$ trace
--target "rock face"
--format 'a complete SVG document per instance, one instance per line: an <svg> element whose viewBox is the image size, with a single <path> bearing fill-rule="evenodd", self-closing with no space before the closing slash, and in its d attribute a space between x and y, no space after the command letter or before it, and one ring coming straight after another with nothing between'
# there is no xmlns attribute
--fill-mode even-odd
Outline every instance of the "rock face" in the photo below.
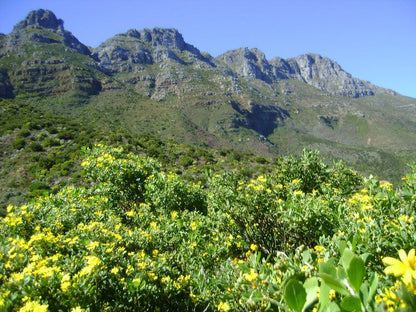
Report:
<svg viewBox="0 0 416 312"><path fill-rule="evenodd" d="M145 29L140 31L133 29L121 34L117 35L101 44L95 49L93 57L97 59L99 64L105 71L110 73L123 72L131 72L139 64L145 64L150 65L168 60L171 60L176 62L185 64L187 62L179 55L183 52L187 52L188 56L197 60L208 62L201 54L199 50L185 42L181 34L175 29L168 29L154 28L152 29Z"/></svg>
<svg viewBox="0 0 416 312"><path fill-rule="evenodd" d="M268 82L275 80L275 76L273 73L273 69L269 62L266 59L264 53L257 49L240 48L235 50L229 51L221 55L216 58L217 60L225 62L236 74L240 76L258 79Z"/></svg>
<svg viewBox="0 0 416 312"><path fill-rule="evenodd" d="M35 11L31 11L26 18L26 19L20 22L14 27L14 31L23 29L30 26L48 28L54 30L58 30L63 31L63 22L61 19L57 19L53 12L46 10L40 9Z"/></svg>
<svg viewBox="0 0 416 312"><path fill-rule="evenodd" d="M74 49L79 53L86 55L91 53L88 47L79 42L77 38L68 31L64 30L63 21L55 16L54 13L48 10L39 9L35 11L31 11L25 19L17 24L9 35L5 43L5 53L16 52L16 48L23 44L30 42L57 43L61 43L70 48Z"/></svg>
<svg viewBox="0 0 416 312"><path fill-rule="evenodd" d="M56 17L51 11L40 9L29 13L27 17L16 25L11 33L7 35L0 34L0 97L8 97L19 92L58 93L74 90L95 94L110 87L102 87L102 81L109 81L113 78L132 87L142 94L161 101L170 94L179 95L191 91L206 92L204 83L215 85L217 90L227 88L230 92L241 93L240 79L250 83L257 80L264 82L273 90L276 83L287 80L298 80L330 94L353 97L372 96L376 92L387 92L387 91L355 78L341 68L336 62L316 54L307 54L286 60L278 57L268 61L263 52L257 49L241 48L227 52L215 58L206 53L202 53L195 47L185 42L181 34L175 29L158 28L138 30L133 29L110 38L91 51L68 31L64 29L64 22ZM225 86L227 81L231 81L231 86ZM280 93L275 89L274 94Z"/></svg>
<svg viewBox="0 0 416 312"><path fill-rule="evenodd" d="M10 34L0 38L0 68L3 72L0 76L0 93L5 97L22 92L29 93L36 93L40 95L57 94L73 91L84 92L88 94L97 94L101 89L101 83L94 73L95 69L86 65L90 60L91 51L69 32L64 29L63 21L59 19L50 11L43 9L30 12L26 18L15 26Z"/></svg>
<svg viewBox="0 0 416 312"><path fill-rule="evenodd" d="M310 85L333 94L355 97L364 96L369 96L374 95L373 90L364 82L358 79L354 78L348 73L343 70L340 65L326 57L323 57L317 54L304 54L295 58L289 59L285 65L288 64L291 70L287 74L288 78L301 80ZM284 66L281 71L286 73L286 66Z"/></svg>
<svg viewBox="0 0 416 312"><path fill-rule="evenodd" d="M339 64L325 57L315 54L306 54L286 60L279 57L267 61L264 54L257 49L242 48L227 52L217 57L217 60L224 62L239 76L258 79L262 80L268 83L286 79L302 80L301 81L331 94L354 97L375 95L369 84L353 77L342 69Z"/></svg>

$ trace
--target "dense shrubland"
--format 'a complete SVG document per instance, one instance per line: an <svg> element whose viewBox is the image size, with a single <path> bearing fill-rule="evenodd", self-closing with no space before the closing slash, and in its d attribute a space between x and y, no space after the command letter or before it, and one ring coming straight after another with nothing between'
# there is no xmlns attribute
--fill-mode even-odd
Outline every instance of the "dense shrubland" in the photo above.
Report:
<svg viewBox="0 0 416 312"><path fill-rule="evenodd" d="M217 174L207 170L205 179L190 181L174 172L164 172L159 163L147 157L118 148L99 145L84 149L82 164L84 182L74 186L68 186L53 194L37 198L28 204L8 207L8 215L0 221L0 309L7 311L216 311L288 311L416 311L415 207L416 197L416 164L398 187L360 176L340 163L330 167L324 164L316 152L305 151L300 158L288 157L277 159L273 171L252 177L237 171Z"/></svg>

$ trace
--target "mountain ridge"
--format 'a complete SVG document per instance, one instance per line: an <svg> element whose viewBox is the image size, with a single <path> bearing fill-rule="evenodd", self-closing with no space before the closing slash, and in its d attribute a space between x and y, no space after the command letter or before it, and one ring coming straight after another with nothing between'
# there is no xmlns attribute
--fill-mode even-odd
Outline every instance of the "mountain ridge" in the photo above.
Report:
<svg viewBox="0 0 416 312"><path fill-rule="evenodd" d="M177 29L171 28L156 28L139 30L131 29L124 33L118 34L106 40L97 47L91 50L64 28L64 22L56 17L52 11L40 9L29 13L27 17L15 26L10 34L5 35L6 39L2 45L3 55L12 52L16 46L32 41L50 43L61 43L85 55L92 55L92 59L98 62L101 70L107 73L114 71L111 60L119 58L124 61L133 55L132 62L146 64L162 61L168 59L173 59L179 62L184 61L174 55L176 51L180 53L186 51L190 53L200 60L204 60L207 64L214 65L209 60L218 60L224 62L234 74L249 78L260 79L270 83L277 80L288 79L300 80L321 90L333 94L356 97L373 95L375 91L395 94L394 91L375 86L370 83L358 79L343 70L339 64L329 58L313 53L308 53L287 59L281 58L277 56L268 61L263 52L256 48L239 48L228 51L214 58L210 55L204 58L199 50L185 41ZM121 37L137 39L136 54L129 54L127 50L116 44L120 42ZM53 34L40 34L40 29L49 29ZM146 47L146 43L156 50L151 53ZM119 71L126 70L118 67Z"/></svg>

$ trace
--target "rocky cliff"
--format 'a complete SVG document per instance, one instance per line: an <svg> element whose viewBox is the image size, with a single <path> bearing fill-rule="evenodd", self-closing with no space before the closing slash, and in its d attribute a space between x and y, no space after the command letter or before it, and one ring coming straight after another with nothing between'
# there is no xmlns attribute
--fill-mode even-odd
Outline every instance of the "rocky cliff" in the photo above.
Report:
<svg viewBox="0 0 416 312"><path fill-rule="evenodd" d="M41 9L29 13L27 17L16 25L10 34L0 36L0 95L4 97L23 92L46 94L47 90L60 93L75 90L85 91L89 94L97 94L103 87L103 82L116 76L123 82L132 85L141 93L157 99L162 99L172 93L178 94L177 86L182 82L198 79L195 72L191 72L185 68L205 71L207 76L215 76L213 83L230 79L232 83L231 90L239 90L239 84L234 78L259 80L269 84L287 80L297 80L330 94L352 97L371 96L378 92L387 91L353 77L342 69L336 62L316 54L307 54L286 60L278 57L268 61L263 52L257 49L241 48L227 52L215 58L187 43L176 29L166 29L158 28L139 30L133 29L110 38L91 51L68 31L64 29L64 23L50 11ZM97 71L107 76L103 78Z"/></svg>
<svg viewBox="0 0 416 312"><path fill-rule="evenodd" d="M0 40L0 68L3 72L0 78L0 91L6 95L24 93L34 93L39 95L58 94L70 91L77 91L95 94L101 89L101 83L92 67L86 64L92 62L90 50L69 32L64 29L63 21L57 18L50 10L37 10L29 13L27 17L13 28L12 32Z"/></svg>
<svg viewBox="0 0 416 312"><path fill-rule="evenodd" d="M2 52L5 53L18 52L20 47L25 44L36 42L49 43L60 43L70 48L74 49L79 53L86 55L90 54L89 48L79 42L79 40L68 31L64 30L64 22L56 17L52 11L40 9L35 11L30 12L26 18L15 26L10 34L8 35L3 47Z"/></svg>

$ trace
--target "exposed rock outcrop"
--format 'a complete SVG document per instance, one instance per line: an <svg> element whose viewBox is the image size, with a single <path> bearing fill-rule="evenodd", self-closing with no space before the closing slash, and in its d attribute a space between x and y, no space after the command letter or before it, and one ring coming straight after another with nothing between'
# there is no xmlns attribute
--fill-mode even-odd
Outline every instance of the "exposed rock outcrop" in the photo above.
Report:
<svg viewBox="0 0 416 312"><path fill-rule="evenodd" d="M217 57L217 60L224 62L239 76L244 77L259 79L269 83L284 79L294 79L299 80L331 94L354 97L375 95L371 84L352 77L349 73L345 72L337 63L325 57L315 54L306 54L286 60L279 57L267 61L263 53L257 49L240 48L235 50L229 51Z"/></svg>
<svg viewBox="0 0 416 312"><path fill-rule="evenodd" d="M289 59L285 65L288 64L291 70L287 74L288 78L303 80L304 82L324 91L334 94L345 96L357 97L362 96L369 96L374 95L374 92L368 84L360 80L353 77L342 69L339 64L325 57L323 57L317 54L305 54L297 57ZM284 66L281 71L286 72L286 66Z"/></svg>
<svg viewBox="0 0 416 312"><path fill-rule="evenodd" d="M107 40L98 46L94 51L94 56L105 71L109 73L124 72L129 72L141 70L139 64L148 65L169 60L179 63L186 64L191 63L198 60L204 62L209 63L208 59L201 54L199 50L184 41L183 36L175 29L170 29L155 28L151 29L146 29L139 31L134 29L130 30L125 33L119 34ZM184 51L187 55L181 55Z"/></svg>
<svg viewBox="0 0 416 312"><path fill-rule="evenodd" d="M86 55L91 53L88 47L79 42L79 40L68 31L65 30L61 19L57 19L54 13L48 10L39 9L35 11L31 11L25 19L16 25L8 36L3 49L7 53L18 51L19 47L24 44L30 42L57 43L63 44L67 47L74 49L79 53Z"/></svg>
<svg viewBox="0 0 416 312"><path fill-rule="evenodd" d="M275 80L275 76L272 67L267 60L263 52L257 49L239 48L241 49L232 50L225 53L217 57L216 59L222 61L228 65L232 70L242 77L246 77L258 79L268 82Z"/></svg>

